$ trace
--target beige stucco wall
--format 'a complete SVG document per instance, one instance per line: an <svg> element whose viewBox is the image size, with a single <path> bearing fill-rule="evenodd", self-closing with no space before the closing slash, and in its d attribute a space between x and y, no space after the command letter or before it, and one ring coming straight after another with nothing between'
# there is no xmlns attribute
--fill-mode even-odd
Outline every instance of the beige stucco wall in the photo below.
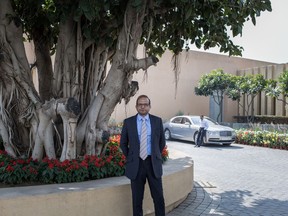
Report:
<svg viewBox="0 0 288 216"><path fill-rule="evenodd" d="M111 117L111 121L121 122L123 119L136 113L135 106L136 97L142 94L146 94L150 97L152 104L151 113L161 116L164 121L175 115L180 111L186 114L203 114L209 116L209 97L195 96L194 90L201 76L206 73L210 73L211 70L221 68L226 73L236 74L237 70L241 70L249 68L264 66L274 64L272 63L252 60L236 57L230 57L222 55L196 51L190 51L182 53L179 57L180 72L177 90L175 87L175 75L173 71L172 53L167 51L164 54L156 66L153 66L148 69L146 79L143 71L140 71L135 75L133 80L138 81L140 89L137 93L125 107L124 101L117 106ZM233 116L237 114L237 103L225 98L224 105L224 117L223 121L234 121ZM143 49L139 48L139 53L143 53Z"/></svg>
<svg viewBox="0 0 288 216"><path fill-rule="evenodd" d="M266 94L263 90L263 92L255 97L254 102L252 105L254 109L253 110L251 109L249 114L259 115L271 115L284 116L288 116L288 108L283 101L279 100L275 100L274 98L266 96ZM280 75L281 74L288 69L288 63L284 63L282 64L277 64L264 66L256 68L248 68L237 71L237 75L242 76L240 75L254 74L252 75L259 74L263 75L265 79L272 79L277 80ZM242 106L239 106L239 115L246 115L247 111L245 113L245 111ZM285 101L285 99L283 95L279 98ZM243 99L242 97L241 104L243 104ZM245 103L248 104L247 100Z"/></svg>
<svg viewBox="0 0 288 216"><path fill-rule="evenodd" d="M176 89L175 82L175 75L173 71L173 54L167 50L160 59L156 66L151 66L146 73L141 70L135 74L133 80L138 81L140 89L126 106L123 101L116 107L114 112L111 116L111 121L119 123L123 121L123 119L136 113L135 106L136 97L142 94L146 94L150 97L152 104L151 113L161 116L164 121L181 112L185 114L203 114L209 116L209 97L197 96L194 93L194 89L203 74L210 73L211 70L221 68L226 73L236 74L240 71L250 71L257 67L263 67L268 65L276 67L274 63L247 59L238 57L229 57L225 55L214 54L197 51L190 51L181 53L178 58L180 73L178 76L178 84ZM234 121L233 116L238 115L238 110L237 103L225 98L224 103L224 114L223 121ZM25 47L29 63L34 63L35 59L33 43L25 43ZM33 71L33 79L37 90L38 82L37 71ZM138 57L143 59L144 48L139 46L138 53ZM268 69L268 79L270 73ZM266 113L271 113L271 111L266 111ZM54 58L51 60L54 62Z"/></svg>

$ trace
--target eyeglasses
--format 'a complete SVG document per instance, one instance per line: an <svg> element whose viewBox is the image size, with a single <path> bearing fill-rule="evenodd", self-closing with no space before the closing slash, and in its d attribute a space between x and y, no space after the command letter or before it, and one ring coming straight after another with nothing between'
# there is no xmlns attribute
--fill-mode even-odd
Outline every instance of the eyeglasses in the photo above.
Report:
<svg viewBox="0 0 288 216"><path fill-rule="evenodd" d="M145 103L147 104L142 104L138 103L137 106L140 107L145 106L143 107L147 107L151 104Z"/></svg>

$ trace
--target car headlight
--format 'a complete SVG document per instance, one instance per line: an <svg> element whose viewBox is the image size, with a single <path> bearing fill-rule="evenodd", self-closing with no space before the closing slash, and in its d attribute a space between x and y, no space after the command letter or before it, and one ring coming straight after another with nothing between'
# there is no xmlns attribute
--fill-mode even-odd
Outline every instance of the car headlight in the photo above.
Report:
<svg viewBox="0 0 288 216"><path fill-rule="evenodd" d="M208 135L211 136L219 136L219 132L217 131L207 131Z"/></svg>

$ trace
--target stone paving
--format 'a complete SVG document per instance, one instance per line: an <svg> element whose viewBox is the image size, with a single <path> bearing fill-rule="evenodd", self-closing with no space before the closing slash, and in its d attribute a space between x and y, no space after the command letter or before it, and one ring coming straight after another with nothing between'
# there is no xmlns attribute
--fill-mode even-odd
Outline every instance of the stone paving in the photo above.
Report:
<svg viewBox="0 0 288 216"><path fill-rule="evenodd" d="M185 201L182 203L175 209L171 212L166 215L169 216L187 216L208 215L219 215L217 214L216 214L216 210L219 206L220 205L221 197L214 192L215 188L212 188L205 186L202 185L195 181L193 191L189 194Z"/></svg>
<svg viewBox="0 0 288 216"><path fill-rule="evenodd" d="M194 216L217 215L240 216L288 216L288 151L257 147L233 144L229 147L225 146L210 145L199 148L194 148L194 144L185 142L168 141L168 149L181 151L190 156L194 162L194 187L192 192L188 195L187 199L176 208L166 215L169 216Z"/></svg>

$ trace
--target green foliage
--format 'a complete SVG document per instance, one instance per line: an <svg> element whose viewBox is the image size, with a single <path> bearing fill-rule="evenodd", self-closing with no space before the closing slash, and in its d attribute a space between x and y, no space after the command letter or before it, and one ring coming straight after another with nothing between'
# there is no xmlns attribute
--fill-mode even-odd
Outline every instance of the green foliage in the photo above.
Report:
<svg viewBox="0 0 288 216"><path fill-rule="evenodd" d="M236 86L238 86L238 91L239 89L240 94L244 95L244 94L253 96L254 95L258 94L260 92L265 88L266 84L266 80L265 80L263 75L262 74L258 74L254 75L250 74L248 75L247 75L239 77L236 83Z"/></svg>
<svg viewBox="0 0 288 216"><path fill-rule="evenodd" d="M225 73L224 73L222 69L216 69L218 70L213 70L208 74L203 75L200 79L198 85L195 89L195 94L201 96L214 96L215 94L223 96L223 95L228 88L230 84L230 80L232 75Z"/></svg>
<svg viewBox="0 0 288 216"><path fill-rule="evenodd" d="M176 113L176 116L180 116L184 115L184 112L180 110Z"/></svg>
<svg viewBox="0 0 288 216"><path fill-rule="evenodd" d="M223 108L222 106L223 102L224 95L227 94L228 90L233 88L233 84L232 79L233 81L233 75L225 73L224 73L222 69L216 69L218 70L213 70L208 74L206 74L201 77L197 87L195 89L195 94L201 96L212 96L212 97L217 105L218 104L220 108L219 111L217 118L217 121L222 121L221 116L221 115Z"/></svg>
<svg viewBox="0 0 288 216"><path fill-rule="evenodd" d="M254 75L250 74L248 75L240 76L236 76L231 79L231 84L229 88L227 90L227 97L233 100L237 100L240 106L242 106L245 110L245 112L248 119L249 113L254 113L252 105L256 96L264 90L267 85L268 81L263 78L265 77L261 74L258 74ZM242 95L247 104L246 106L240 103L240 99ZM253 114L252 117L250 118L249 116L248 122L253 121Z"/></svg>
<svg viewBox="0 0 288 216"><path fill-rule="evenodd" d="M285 100L281 98L281 95L285 96L283 97L288 97L288 70L285 70L279 75L278 80L269 80L269 81L266 86L265 91L267 96L271 96L274 97L279 100L285 102L283 103L288 104Z"/></svg>
<svg viewBox="0 0 288 216"><path fill-rule="evenodd" d="M271 5L270 1L253 2L251 1L232 1L228 0L218 1L194 1L190 0L184 1L174 1L176 0L164 1L158 0L150 13L157 15L153 17L153 23L157 24L156 28L153 28L153 33L150 35L149 27L144 29L144 37L147 39L143 41L152 53L157 50L167 48L174 51L175 54L179 53L184 45L186 49L189 49L189 43L195 44L197 48L201 48L203 46L205 50L216 46L220 47L220 52L230 53L228 55L241 55L242 47L233 44L228 33L227 32L231 31L233 36L241 35L244 21L251 19L254 24L256 24L255 17L265 10L271 11ZM159 14L155 13L156 9L161 12ZM147 22L151 19L148 13Z"/></svg>
<svg viewBox="0 0 288 216"><path fill-rule="evenodd" d="M283 96L288 97L288 70L287 70L285 71L284 71L280 74L279 79L279 86L281 90L281 92L285 95Z"/></svg>
<svg viewBox="0 0 288 216"><path fill-rule="evenodd" d="M220 107L220 112L217 118L217 122L219 117L222 112L222 103L224 95L227 95L230 99L238 101L240 106L243 106L246 112L247 117L251 111L253 114L252 106L254 99L260 92L264 90L268 83L273 84L272 80L266 80L262 74L238 76L233 75L224 73L222 69L216 69L218 70L213 70L208 74L203 75L200 80L197 87L195 89L195 94L201 96L212 96L214 100ZM240 98L243 96L247 102L247 106L244 107L240 102ZM248 120L253 121L253 115L252 118Z"/></svg>
<svg viewBox="0 0 288 216"><path fill-rule="evenodd" d="M41 35L41 40L49 41L50 45L50 49L52 50L51 54L53 54L56 48L57 39L59 31L58 26L60 19L59 13L53 0L40 0L36 1L32 0L13 0L11 2L14 9L16 13L14 20L18 20L20 25L22 24L25 35L28 40L32 40L37 35Z"/></svg>
<svg viewBox="0 0 288 216"><path fill-rule="evenodd" d="M17 160L9 156L8 156L6 152L0 150L0 182L2 182L8 184L20 184L24 182L32 182L36 181L39 173L38 172L38 163L30 159L26 160L22 159L17 159Z"/></svg>
<svg viewBox="0 0 288 216"><path fill-rule="evenodd" d="M57 183L78 182L87 180L89 175L86 162L87 163L85 159L84 160L78 159L80 160L71 160L73 161L66 160L62 162L60 162L57 160L50 160L46 157L39 165L39 181L46 184L53 183Z"/></svg>
<svg viewBox="0 0 288 216"><path fill-rule="evenodd" d="M266 86L268 81L266 80L262 74L258 74L254 75L250 74L249 75L239 76L234 76L231 80L231 84L229 88L228 87L227 95L230 99L234 100L238 100L242 97L240 96L243 95L247 97L254 97L258 94L263 90L264 90Z"/></svg>
<svg viewBox="0 0 288 216"><path fill-rule="evenodd" d="M257 74L255 75L250 74L242 76L238 76L232 79L231 81L232 85L228 88L227 95L230 99L234 100L238 100L239 105L243 107L245 111L246 115L248 119L248 122L253 121L253 117L254 109L252 105L256 96L264 90L266 86L268 81L266 80L262 74ZM240 99L242 95L243 96L246 103L246 106L240 103ZM250 113L252 113L250 118L249 115Z"/></svg>
<svg viewBox="0 0 288 216"><path fill-rule="evenodd" d="M284 116L266 115L254 115L254 118L252 122L249 123L266 124L272 124L269 126L273 127L280 128L282 127L278 125L281 124L288 124L288 117ZM239 123L247 123L247 116L235 116L233 117L238 120L236 121Z"/></svg>
<svg viewBox="0 0 288 216"><path fill-rule="evenodd" d="M241 55L243 48L234 44L230 38L230 34L234 37L242 34L243 24L250 19L256 25L256 17L260 15L262 11L271 11L271 2L268 0L254 1L239 1L223 0L219 1L209 0L202 1L188 0L174 1L176 0L159 0L151 1L144 7L142 4L146 1L136 0L129 1L127 0L89 0L67 1L45 0L36 1L32 0L13 0L12 3L16 13L15 20L22 24L27 35L31 39L31 35L41 29L41 35L51 42L51 49L55 46L59 31L59 22L66 20L70 15L74 17L75 22L80 22L84 39L94 40L96 44L104 43L109 47L115 49L119 34L125 23L125 12L130 2L136 13L145 7L146 13L144 23L139 24L143 27L142 37L140 43L145 45L149 54L154 55L162 55L166 48L177 54L183 50L183 48L188 49L190 44L194 44L199 48L208 49L212 47L220 47L220 52L230 53L228 55Z"/></svg>

